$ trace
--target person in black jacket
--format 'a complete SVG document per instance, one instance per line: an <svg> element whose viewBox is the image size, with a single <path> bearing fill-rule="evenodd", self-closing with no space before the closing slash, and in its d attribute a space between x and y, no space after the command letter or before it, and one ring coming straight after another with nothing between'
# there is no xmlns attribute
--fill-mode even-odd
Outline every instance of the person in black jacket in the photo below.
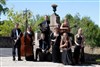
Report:
<svg viewBox="0 0 100 67"><path fill-rule="evenodd" d="M50 28L49 24L50 24L49 18L46 14L44 17L44 21L39 24L39 26L42 34L43 33L45 35L45 39L44 40L48 43L46 44L50 45Z"/></svg>
<svg viewBox="0 0 100 67"><path fill-rule="evenodd" d="M21 34L21 30L18 28L19 26L18 22L17 24L16 22L15 27L11 32L11 37L14 41L14 45L12 50L13 60L14 61L17 59L15 58L16 52L16 47L17 49L18 61L21 61L21 54L20 50L21 44L20 38L22 33Z"/></svg>
<svg viewBox="0 0 100 67"><path fill-rule="evenodd" d="M40 53L40 57L43 57L38 60L40 61L47 61L47 57L46 59L47 55L48 51L49 53L49 48L50 48L46 41L45 40L45 36L42 32L41 35L41 39L39 41L39 48L36 49L36 59L37 61L37 57Z"/></svg>

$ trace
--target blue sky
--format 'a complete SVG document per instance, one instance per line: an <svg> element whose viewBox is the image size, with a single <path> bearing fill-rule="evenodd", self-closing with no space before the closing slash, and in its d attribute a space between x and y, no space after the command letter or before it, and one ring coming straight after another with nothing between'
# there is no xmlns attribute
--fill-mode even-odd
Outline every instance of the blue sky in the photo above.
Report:
<svg viewBox="0 0 100 67"><path fill-rule="evenodd" d="M85 16L87 16L91 18L94 22L95 24L99 25L100 28L100 22L99 18L100 14L99 11L100 13L100 1L98 0L87 0L89 1L85 0L7 0L7 4L6 6L10 8L11 8L13 7L15 11L22 11L26 9L26 8L32 11L34 15L38 14L43 15L47 14L51 15L53 12L51 6L52 4L56 4L58 5L57 10L57 12L55 13L60 14L58 15L62 18L64 18L65 15L69 13L73 15L73 16L77 13L79 13L81 18ZM6 18L6 16L1 15L1 20L7 19Z"/></svg>

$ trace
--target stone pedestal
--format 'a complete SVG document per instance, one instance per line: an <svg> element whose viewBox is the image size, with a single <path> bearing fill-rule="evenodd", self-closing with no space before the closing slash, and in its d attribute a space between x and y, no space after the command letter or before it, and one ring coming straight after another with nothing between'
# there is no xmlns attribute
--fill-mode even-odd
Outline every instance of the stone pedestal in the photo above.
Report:
<svg viewBox="0 0 100 67"><path fill-rule="evenodd" d="M55 13L53 13L50 17L50 28L52 32L54 29L54 27L59 26L60 26L60 19L59 15L58 15Z"/></svg>

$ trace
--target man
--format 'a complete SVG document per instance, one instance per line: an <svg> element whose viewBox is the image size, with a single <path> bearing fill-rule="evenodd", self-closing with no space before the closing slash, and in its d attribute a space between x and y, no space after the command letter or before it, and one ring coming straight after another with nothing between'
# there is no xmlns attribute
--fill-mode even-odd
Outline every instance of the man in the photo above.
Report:
<svg viewBox="0 0 100 67"><path fill-rule="evenodd" d="M39 59L37 60L42 61L48 61L48 57L47 59L49 47L45 40L44 41L45 37L45 36L42 32L41 34L41 39L39 41L39 48L36 49L36 61L38 57L39 54Z"/></svg>
<svg viewBox="0 0 100 67"><path fill-rule="evenodd" d="M48 16L46 14L44 17L45 20L39 25L40 27L41 32L45 35L45 39L44 39L50 48L50 25L49 27L50 22Z"/></svg>
<svg viewBox="0 0 100 67"><path fill-rule="evenodd" d="M48 16L46 14L44 17L44 21L43 22L39 24L41 32L45 34L50 32L50 27L49 26L50 22Z"/></svg>
<svg viewBox="0 0 100 67"><path fill-rule="evenodd" d="M14 61L17 59L15 58L16 52L16 47L17 49L18 61L22 61L21 58L21 52L20 51L21 43L20 39L21 35L21 30L18 28L19 26L18 22L17 24L16 22L15 27L11 32L11 37L14 41L14 45L12 50L13 60Z"/></svg>

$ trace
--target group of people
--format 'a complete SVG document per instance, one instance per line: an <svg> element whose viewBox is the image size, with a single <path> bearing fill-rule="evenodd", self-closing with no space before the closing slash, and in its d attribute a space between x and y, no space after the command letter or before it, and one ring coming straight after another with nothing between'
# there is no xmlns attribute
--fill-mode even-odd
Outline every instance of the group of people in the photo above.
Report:
<svg viewBox="0 0 100 67"><path fill-rule="evenodd" d="M36 52L35 56L36 54L36 58L34 58L34 51L33 54L26 55L27 54L29 54L27 53L31 51L25 49L24 51L25 51L25 56L28 61L28 59L33 60L31 59L38 61L51 61L55 63L63 63L64 65L71 64L76 64L83 63L84 61L84 37L82 33L82 29L80 28L79 27L78 32L75 36L74 38L72 35L72 33L70 33L70 29L71 31L70 26L68 20L65 19L64 21L65 22L60 25L54 27L54 31L51 32L49 24L50 24L50 23L49 19L47 15L45 15L44 19L46 20L44 21L43 22L39 24L39 27L41 31L41 35L39 41L39 48L37 48L35 54ZM16 47L18 51L17 50L18 54L18 61L19 61L23 60L21 58L21 37L24 37L25 38L24 41L24 45L28 45L32 47L33 49L34 44L33 46L33 41L35 40L34 36L34 32L32 30L30 26L28 27L26 32L23 35L20 29L18 27L19 24L16 24L14 29L12 30L11 35L11 36L14 41L14 46L12 51L14 52L12 52L13 56L13 61L17 60L16 59L15 57L16 53ZM74 52L72 52L72 46L75 45ZM25 39L30 38L29 39L29 43L28 44L26 43L28 40ZM51 47L52 49L51 53L50 52L50 51ZM51 55L50 57L50 53Z"/></svg>

